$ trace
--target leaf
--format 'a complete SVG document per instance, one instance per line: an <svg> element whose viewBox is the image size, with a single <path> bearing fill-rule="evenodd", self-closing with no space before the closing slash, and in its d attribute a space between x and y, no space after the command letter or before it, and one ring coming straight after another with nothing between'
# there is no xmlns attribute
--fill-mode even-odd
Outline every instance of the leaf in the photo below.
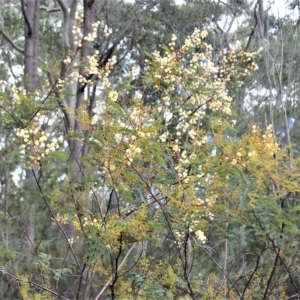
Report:
<svg viewBox="0 0 300 300"><path fill-rule="evenodd" d="M300 211L300 205L297 205L291 209L291 212L296 212Z"/></svg>
<svg viewBox="0 0 300 300"><path fill-rule="evenodd" d="M72 274L72 270L67 268L64 268L63 271L64 274Z"/></svg>
<svg viewBox="0 0 300 300"><path fill-rule="evenodd" d="M0 92L0 98L4 98L4 99L8 98L8 94L4 92Z"/></svg>
<svg viewBox="0 0 300 300"><path fill-rule="evenodd" d="M171 52L170 48L165 45L162 46L162 47L165 52L169 54L170 52L171 54Z"/></svg>
<svg viewBox="0 0 300 300"><path fill-rule="evenodd" d="M123 127L121 127L121 128L117 130L120 132L122 132L127 133L131 135L137 136L137 134L134 130Z"/></svg>
<svg viewBox="0 0 300 300"><path fill-rule="evenodd" d="M47 73L51 73L51 71L49 67L45 64L39 61L36 61L36 63L41 70L47 72Z"/></svg>
<svg viewBox="0 0 300 300"><path fill-rule="evenodd" d="M153 56L150 52L146 51L145 50L145 54L150 58L153 58Z"/></svg>
<svg viewBox="0 0 300 300"><path fill-rule="evenodd" d="M73 94L70 90L63 90L59 92L61 93L59 94L61 94L65 96L74 96L74 92Z"/></svg>
<svg viewBox="0 0 300 300"><path fill-rule="evenodd" d="M173 183L175 179L175 175L174 174L169 172L166 169L165 172L163 176L158 176L160 177L156 178L156 182L163 185L168 186Z"/></svg>
<svg viewBox="0 0 300 300"><path fill-rule="evenodd" d="M117 103L113 101L109 101L109 104L114 108L114 112L118 115L116 116L121 116L119 117L125 118L126 116L125 112L124 111L121 106Z"/></svg>
<svg viewBox="0 0 300 300"><path fill-rule="evenodd" d="M1 245L0 248L0 253L3 258L5 257L11 259L13 259L15 257L15 253L12 251L4 249Z"/></svg>
<svg viewBox="0 0 300 300"><path fill-rule="evenodd" d="M156 159L158 164L160 164L164 165L165 163L165 161L168 157L168 155L164 152L160 146L154 145L152 145L147 149L149 153L153 154L155 158Z"/></svg>
<svg viewBox="0 0 300 300"><path fill-rule="evenodd" d="M60 151L53 151L55 152L50 152L49 155L49 157L55 159L64 160L68 159L68 155L64 152Z"/></svg>
<svg viewBox="0 0 300 300"><path fill-rule="evenodd" d="M102 141L101 141L97 139L97 141L91 140L87 142L87 145L91 146L92 149L96 151L98 151L102 149L102 144L103 146L104 142L101 138Z"/></svg>
<svg viewBox="0 0 300 300"><path fill-rule="evenodd" d="M69 132L66 136L67 139L83 139L84 137L83 133L77 132Z"/></svg>
<svg viewBox="0 0 300 300"><path fill-rule="evenodd" d="M20 151L11 151L9 154L13 157L21 157L25 155Z"/></svg>

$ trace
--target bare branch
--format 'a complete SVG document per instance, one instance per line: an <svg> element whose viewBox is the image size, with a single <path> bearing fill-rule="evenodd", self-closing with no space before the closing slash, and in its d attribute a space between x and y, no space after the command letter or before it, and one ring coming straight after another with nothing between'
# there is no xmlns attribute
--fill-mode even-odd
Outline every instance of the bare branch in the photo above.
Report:
<svg viewBox="0 0 300 300"><path fill-rule="evenodd" d="M55 296L59 299L69 300L69 299L64 297L56 292L53 291L44 286L29 280L29 281L22 279L9 273L4 270L1 270L2 273L12 278L17 281L25 282L29 284L33 285L41 289L50 293Z"/></svg>
<svg viewBox="0 0 300 300"><path fill-rule="evenodd" d="M0 32L2 35L9 43L13 48L23 54L24 54L24 49L20 47L16 44L14 42L11 38L8 33L7 34L4 28L4 23L2 15L0 13Z"/></svg>
<svg viewBox="0 0 300 300"><path fill-rule="evenodd" d="M143 17L152 9L158 4L160 3L160 0L155 0L146 7L144 11L140 12L141 11L136 11L135 15L131 22L129 24L120 34L116 39L111 47L104 54L101 58L100 62L99 63L100 67L101 67L105 66L108 60L112 55L115 49L119 44L127 35L130 32L134 29L137 24L141 19Z"/></svg>
<svg viewBox="0 0 300 300"><path fill-rule="evenodd" d="M113 279L113 274L105 284L101 291L99 293L96 297L95 300L99 300L102 295L107 288L109 284L110 284ZM131 247L126 254L124 258L120 264L117 269L117 273L119 271L125 262L126 262L127 258L131 252L134 248L136 244L135 242Z"/></svg>
<svg viewBox="0 0 300 300"><path fill-rule="evenodd" d="M59 12L61 9L58 7L48 7L44 5L41 5L40 8L40 10L43 10L49 13L54 12Z"/></svg>
<svg viewBox="0 0 300 300"><path fill-rule="evenodd" d="M41 195L48 209L59 228L63 234L65 238L72 253L78 267L81 269L80 262L79 262L77 257L72 246L69 241L66 233L59 222L50 205L50 204L47 199L44 195L43 191L34 171L35 170L32 170L32 174L33 174L35 180Z"/></svg>
<svg viewBox="0 0 300 300"><path fill-rule="evenodd" d="M218 268L224 275L230 283L232 286L236 291L239 296L240 299L242 299L242 297L235 283L231 281L231 280L223 269L218 263L206 249L200 243L196 242L197 246L203 251L215 264Z"/></svg>
<svg viewBox="0 0 300 300"><path fill-rule="evenodd" d="M31 35L32 33L32 28L27 16L25 8L24 0L21 0L22 13L24 17L25 22L28 28L28 34Z"/></svg>

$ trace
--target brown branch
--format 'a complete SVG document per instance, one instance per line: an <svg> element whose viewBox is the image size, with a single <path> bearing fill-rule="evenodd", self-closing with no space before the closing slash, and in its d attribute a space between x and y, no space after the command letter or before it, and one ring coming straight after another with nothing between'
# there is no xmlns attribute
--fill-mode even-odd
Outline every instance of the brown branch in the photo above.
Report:
<svg viewBox="0 0 300 300"><path fill-rule="evenodd" d="M34 250L34 246L31 239L30 238L28 234L26 229L24 227L20 221L16 220L16 221L22 230L24 234L27 238L33 250ZM10 216L11 219L14 219L14 216L10 213L8 209L7 209L2 205L0 205L0 209L1 209Z"/></svg>
<svg viewBox="0 0 300 300"><path fill-rule="evenodd" d="M105 66L108 60L112 55L115 49L118 45L127 35L130 32L134 29L136 25L141 19L143 17L153 8L158 4L159 4L161 0L155 0L147 6L145 10L141 12L137 11L134 17L130 23L120 34L114 42L112 46L107 50L101 58L99 62L99 66L101 67Z"/></svg>
<svg viewBox="0 0 300 300"><path fill-rule="evenodd" d="M24 54L24 49L20 47L16 44L15 44L11 38L5 31L3 28L0 28L0 32L5 39L14 49L23 54Z"/></svg>
<svg viewBox="0 0 300 300"><path fill-rule="evenodd" d="M235 283L231 281L231 280L223 269L218 263L205 249L201 244L196 243L201 249L215 264L227 279L230 283L234 288L236 291L240 299L242 299L242 298L238 289Z"/></svg>
<svg viewBox="0 0 300 300"><path fill-rule="evenodd" d="M99 300L102 295L106 289L113 279L113 275L112 275L105 284L104 286L95 298L95 300ZM118 267L118 271L120 270L122 266L125 262L127 259L127 258L131 252L134 248L136 244L134 243L131 247L126 254L124 258Z"/></svg>
<svg viewBox="0 0 300 300"><path fill-rule="evenodd" d="M32 172L39 190L42 197L51 215L55 221L59 228L63 234L72 253L78 267L81 269L81 267L77 257L72 246L69 241L66 233L59 222L50 205L50 204L45 196L40 184L39 183L35 173L33 169Z"/></svg>
<svg viewBox="0 0 300 300"><path fill-rule="evenodd" d="M250 285L251 281L258 269L259 268L260 258L263 253L266 249L264 248L261 253L260 255L253 253L251 253L257 256L256 263L256 265L251 275L250 276L249 280L247 281L242 295L242 299L244 299L245 294L249 285ZM229 295L229 289L227 296ZM245 255L246 257L246 254Z"/></svg>
<svg viewBox="0 0 300 300"><path fill-rule="evenodd" d="M24 17L25 22L28 28L28 34L31 35L32 35L32 28L27 16L26 13L24 1L25 0L21 0L22 13Z"/></svg>
<svg viewBox="0 0 300 300"><path fill-rule="evenodd" d="M248 41L245 48L245 52L246 50L247 52L250 45L252 39L254 35L256 28L258 24L258 21L256 11L258 3L257 2L254 8L254 15L255 23L253 27L249 36Z"/></svg>
<svg viewBox="0 0 300 300"><path fill-rule="evenodd" d="M69 299L62 296L56 292L55 292L52 290L45 287L44 286L29 280L28 281L20 278L9 273L4 270L1 270L2 273L9 276L10 277L16 280L16 281L25 282L27 283L35 286L42 289L42 290L50 293L55 296L59 299L69 300Z"/></svg>

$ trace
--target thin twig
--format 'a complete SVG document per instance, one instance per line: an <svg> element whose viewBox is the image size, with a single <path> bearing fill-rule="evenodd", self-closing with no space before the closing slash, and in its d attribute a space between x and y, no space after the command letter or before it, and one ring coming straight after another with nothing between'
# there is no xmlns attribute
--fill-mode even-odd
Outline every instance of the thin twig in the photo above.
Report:
<svg viewBox="0 0 300 300"><path fill-rule="evenodd" d="M81 267L77 257L72 246L69 242L67 235L59 222L50 205L50 204L45 196L39 183L35 173L33 169L32 172L39 190L42 197L51 214L51 215L60 229L64 236L73 255L78 267L81 269Z"/></svg>
<svg viewBox="0 0 300 300"><path fill-rule="evenodd" d="M102 295L107 288L109 284L110 284L113 279L113 275L112 275L105 284L101 291L99 293L96 297L95 300L99 300ZM136 243L134 243L128 251L124 258L120 264L117 271L119 271L127 259L127 258L131 252L134 248Z"/></svg>

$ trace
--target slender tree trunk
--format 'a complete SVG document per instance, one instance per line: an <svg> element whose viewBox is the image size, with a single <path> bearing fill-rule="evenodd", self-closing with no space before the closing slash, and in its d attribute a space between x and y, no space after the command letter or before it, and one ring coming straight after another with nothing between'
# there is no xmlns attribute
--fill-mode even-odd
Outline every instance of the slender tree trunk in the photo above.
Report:
<svg viewBox="0 0 300 300"><path fill-rule="evenodd" d="M61 0L56 0L60 6L62 15L62 34L64 54L64 58L68 57L71 52L75 53L77 46L74 45L74 35L72 31L75 23L75 13L77 9L78 4L78 0L67 1ZM77 83L75 80L74 83L69 85L66 85L65 88L69 93L65 98L66 103L69 108L74 112L76 107L76 101ZM66 114L67 124L67 130L74 130L74 120L67 115ZM70 71L65 73L66 66L63 62L61 72L61 78L65 78L70 75Z"/></svg>
<svg viewBox="0 0 300 300"><path fill-rule="evenodd" d="M22 0L22 8L25 24L25 43L24 72L26 80L25 88L27 92L33 91L37 85L37 68L36 61L38 60L38 56L39 36L38 38L39 30L40 8L40 0L28 0L26 1Z"/></svg>
<svg viewBox="0 0 300 300"><path fill-rule="evenodd" d="M94 15L96 10L96 0L84 0L84 18L83 22L84 22L83 32L84 36L88 35L91 31L92 24L94 19ZM84 103L85 99L86 89L87 85L83 83L79 82L77 87L76 100L76 109L80 107ZM78 160L82 154L83 148L82 142L76 139L71 141L71 150L73 159ZM90 53L90 45L88 41L83 41L82 43L81 56L84 57L88 56ZM75 119L74 130L76 132L81 132L81 124ZM79 70L80 76L85 76L83 67Z"/></svg>
<svg viewBox="0 0 300 300"><path fill-rule="evenodd" d="M33 92L37 87L37 67L39 40L39 30L40 8L40 0L21 0L22 10L25 26L25 38L24 61L25 89L27 93ZM32 194L33 192L32 188L34 179L33 174L31 170L26 170L26 179L24 184L26 185L26 190L31 194L29 199L33 199L33 202L31 203L29 217L27 224L27 236L25 244L26 248L30 250L34 244L35 236L35 202L34 204L35 199Z"/></svg>
<svg viewBox="0 0 300 300"><path fill-rule="evenodd" d="M262 40L264 37L264 21L265 23L264 16L264 1L262 0L258 0L258 35L260 40Z"/></svg>

